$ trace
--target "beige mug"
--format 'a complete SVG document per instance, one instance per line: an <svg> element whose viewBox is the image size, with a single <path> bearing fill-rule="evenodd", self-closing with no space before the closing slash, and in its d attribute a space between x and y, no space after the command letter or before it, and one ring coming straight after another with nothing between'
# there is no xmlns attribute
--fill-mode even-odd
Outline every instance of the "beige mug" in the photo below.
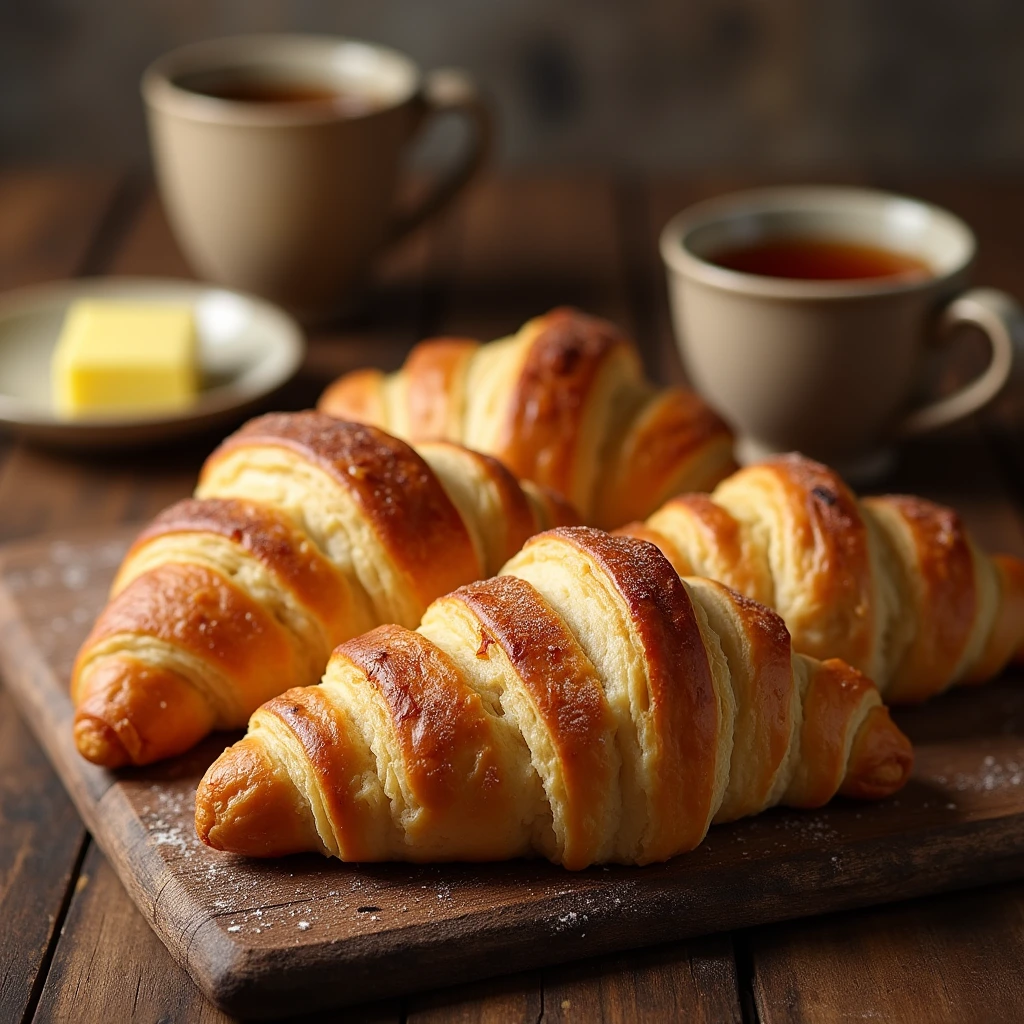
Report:
<svg viewBox="0 0 1024 1024"><path fill-rule="evenodd" d="M146 70L142 82L158 184L175 236L193 268L204 278L277 301L306 320L322 319L347 308L365 283L373 260L383 248L439 212L462 190L485 160L491 141L491 117L471 80L461 72L443 69L423 76L411 60L392 49L341 38L294 35L259 35L207 41L183 47L160 58ZM411 210L395 211L402 164L410 143L429 119L441 114L457 114L471 122L471 140L461 158Z"/></svg>
<svg viewBox="0 0 1024 1024"><path fill-rule="evenodd" d="M992 289L965 289L976 246L972 231L958 217L925 202L873 190L825 187L791 187L754 190L714 199L684 210L665 226L661 238L676 336L689 379L738 429L738 459L747 463L777 452L797 450L842 468L851 477L870 480L890 467L894 441L945 426L981 408L1000 391L1012 372L1014 332L1024 325L1019 307L1010 296ZM923 275L830 280L774 277L728 269L714 261L727 250L782 239L820 240L866 246L916 258L928 268ZM990 360L981 374L954 393L913 405L922 383L928 349L946 343L964 323L981 328L990 344Z"/></svg>

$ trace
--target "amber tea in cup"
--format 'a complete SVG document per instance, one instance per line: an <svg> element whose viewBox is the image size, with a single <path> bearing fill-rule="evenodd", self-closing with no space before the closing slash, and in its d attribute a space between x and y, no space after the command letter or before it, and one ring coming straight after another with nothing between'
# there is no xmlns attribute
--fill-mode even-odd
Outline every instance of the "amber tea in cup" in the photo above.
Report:
<svg viewBox="0 0 1024 1024"><path fill-rule="evenodd" d="M709 256L710 261L724 268L744 273L769 277L808 280L858 280L897 277L905 279L922 279L932 276L933 270L925 260L915 255L874 245L838 240L807 237L784 237L729 248Z"/></svg>
<svg viewBox="0 0 1024 1024"><path fill-rule="evenodd" d="M184 77L177 83L184 88L201 95L237 103L278 106L283 105L313 105L326 106L343 116L358 116L370 113L387 105L387 98L368 89L308 80L272 78L253 75Z"/></svg>

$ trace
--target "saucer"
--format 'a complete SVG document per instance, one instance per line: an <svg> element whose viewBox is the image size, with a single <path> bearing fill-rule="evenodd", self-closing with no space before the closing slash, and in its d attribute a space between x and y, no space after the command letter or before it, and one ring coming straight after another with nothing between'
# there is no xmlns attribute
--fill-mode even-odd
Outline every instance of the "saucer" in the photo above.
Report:
<svg viewBox="0 0 1024 1024"><path fill-rule="evenodd" d="M189 281L141 278L100 278L58 282L17 290L0 297L0 425L7 425L27 439L65 448L108 448L131 447L178 438L237 420L296 374L306 349L303 334L295 320L276 306L250 296ZM52 404L49 363L69 304L84 297L187 305L192 308L197 331L202 385L195 404L180 412L150 416L68 419L59 417Z"/></svg>

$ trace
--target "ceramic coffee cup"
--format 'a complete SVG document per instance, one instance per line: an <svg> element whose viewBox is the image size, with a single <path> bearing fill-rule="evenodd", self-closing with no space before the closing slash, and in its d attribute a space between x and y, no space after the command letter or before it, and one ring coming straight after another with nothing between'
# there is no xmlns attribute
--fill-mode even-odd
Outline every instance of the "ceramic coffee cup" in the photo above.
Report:
<svg viewBox="0 0 1024 1024"><path fill-rule="evenodd" d="M468 182L487 156L491 135L490 115L468 76L450 69L423 75L412 61L394 50L341 38L293 35L264 35L207 41L178 49L157 60L144 74L142 84L159 187L176 238L195 271L207 279L277 301L307 320L327 317L347 307L366 280L374 257L384 248L444 208ZM453 113L464 117L473 129L466 152L413 209L395 212L402 168L411 141L433 116Z"/></svg>
<svg viewBox="0 0 1024 1024"><path fill-rule="evenodd" d="M965 290L976 246L972 232L959 218L928 203L876 191L846 188L796 187L746 191L706 202L682 211L665 226L661 238L677 341L691 382L730 420L739 433L738 457L746 463L780 451L798 450L832 464L863 480L887 469L895 440L945 426L981 408L997 394L1011 375L1014 330L1022 325L1020 308L1008 295L991 289ZM924 266L919 275L824 280L766 276L717 266L715 259L731 249L785 239L813 239L871 247L913 258ZM928 350L949 340L958 325L979 326L990 344L990 360L981 374L951 395L919 401Z"/></svg>

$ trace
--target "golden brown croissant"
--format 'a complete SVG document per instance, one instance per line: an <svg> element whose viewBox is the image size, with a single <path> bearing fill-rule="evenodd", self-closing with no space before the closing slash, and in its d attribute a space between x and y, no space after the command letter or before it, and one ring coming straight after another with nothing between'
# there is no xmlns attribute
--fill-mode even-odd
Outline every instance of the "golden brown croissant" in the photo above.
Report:
<svg viewBox="0 0 1024 1024"><path fill-rule="evenodd" d="M731 432L695 392L680 388L660 389L645 381L635 347L612 324L566 307L528 321L514 336L484 346L466 339L443 338L425 341L413 350L402 369L389 377L374 368L348 374L331 385L320 399L319 408L330 415L374 424L413 443L440 436L500 458L518 478L536 481L566 496L591 524L609 528L649 514L674 493L709 488L734 468Z"/></svg>
<svg viewBox="0 0 1024 1024"><path fill-rule="evenodd" d="M910 495L887 495L858 501L834 470L798 455L787 455L744 468L720 483L710 495L686 495L674 498L644 522L624 527L621 532L655 542L681 574L693 573L717 579L782 613L797 650L817 657L838 656L872 677L889 703L922 701L958 683L981 682L998 674L1024 643L1024 561L1010 556L989 557L980 550L954 511Z"/></svg>
<svg viewBox="0 0 1024 1024"><path fill-rule="evenodd" d="M335 645L384 621L415 625L431 600L458 585L492 574L533 534L556 524L576 522L574 512L560 499L531 484L522 487L496 460L441 441L416 450L376 429L308 412L270 415L253 420L224 442L205 462L195 497L160 514L132 546L115 580L110 601L78 654L72 677L76 744L85 758L108 767L147 763L184 751L213 729L242 727L258 704L292 686L316 682Z"/></svg>
<svg viewBox="0 0 1024 1024"><path fill-rule="evenodd" d="M253 713L247 736L223 753L205 775L197 793L196 822L200 837L214 848L260 857L314 850L350 861L490 860L537 854L574 870L599 862L649 864L698 846L712 822L732 820L776 804L818 807L838 792L872 800L896 791L907 779L913 754L869 680L839 660L823 662L793 653L781 617L713 581L680 579L654 545L577 526L534 537L497 578L463 587L431 604L417 631L385 625L336 649L321 685L290 690Z"/></svg>

